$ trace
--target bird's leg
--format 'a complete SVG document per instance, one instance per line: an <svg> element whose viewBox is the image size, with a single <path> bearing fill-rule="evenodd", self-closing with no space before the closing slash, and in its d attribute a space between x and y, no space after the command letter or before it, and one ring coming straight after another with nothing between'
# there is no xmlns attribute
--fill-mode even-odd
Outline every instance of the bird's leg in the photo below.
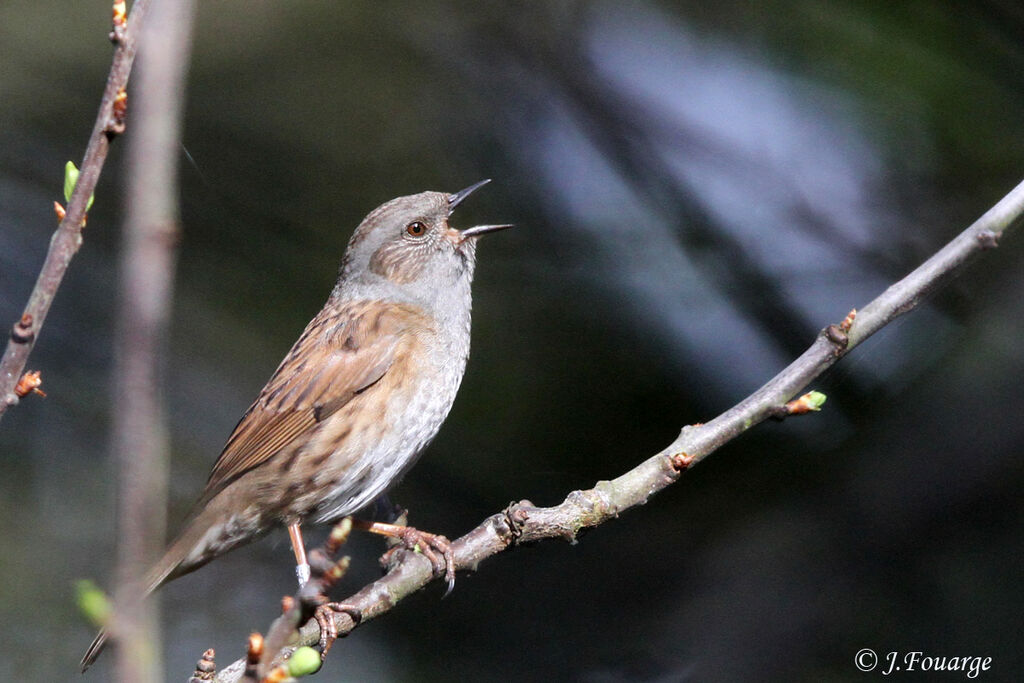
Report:
<svg viewBox="0 0 1024 683"><path fill-rule="evenodd" d="M307 558L299 523L293 523L288 526L288 531L292 547L296 561L296 575L300 589L304 586L309 579L311 571Z"/></svg>
<svg viewBox="0 0 1024 683"><path fill-rule="evenodd" d="M422 553L433 564L435 575L443 575L448 585L448 593L453 589L455 581L454 557L450 542L446 537L421 531L412 527L378 522L370 522L354 519L352 527L387 537L398 539L405 548ZM384 554L380 561L386 565L395 551L402 546L396 546Z"/></svg>
<svg viewBox="0 0 1024 683"><path fill-rule="evenodd" d="M349 565L349 560L347 556L335 561L334 556L347 539L352 526L352 519L347 517L335 525L323 547L312 550L309 556L309 561L312 566L313 579L307 587L299 591L306 605L315 606L313 617L320 628L320 640L321 658L324 658L339 634L334 618L335 613L346 613L351 619L355 628L362 620L362 611L356 606L344 603L330 601L327 596L333 585L345 575ZM317 593L310 597L311 592Z"/></svg>

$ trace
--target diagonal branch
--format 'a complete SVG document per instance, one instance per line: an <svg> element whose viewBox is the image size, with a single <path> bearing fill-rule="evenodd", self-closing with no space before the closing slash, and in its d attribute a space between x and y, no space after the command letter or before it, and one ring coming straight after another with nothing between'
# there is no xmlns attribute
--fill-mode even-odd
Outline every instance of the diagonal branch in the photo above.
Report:
<svg viewBox="0 0 1024 683"><path fill-rule="evenodd" d="M38 335L68 266L82 244L82 232L88 204L100 176L111 142L124 131L125 91L136 51L136 39L150 0L135 0L129 21L125 19L124 0L114 0L114 25L110 38L117 46L94 126L81 167L79 176L65 214L51 240L48 253L22 316L13 326L8 344L0 363L0 419L8 408L19 403L19 395L15 390Z"/></svg>
<svg viewBox="0 0 1024 683"><path fill-rule="evenodd" d="M541 509L524 500L490 517L452 544L457 570L477 570L482 561L515 545L550 538L573 540L581 529L600 525L632 507L645 503L651 496L678 480L682 472L765 419L788 414L785 403L861 342L898 317L915 309L929 294L955 276L969 260L983 250L996 247L1001 236L1024 215L1024 181L974 223L923 264L841 323L827 326L803 354L753 394L706 424L685 427L675 441L662 451L614 480L598 482L593 489L571 492L560 505ZM434 580L432 564L421 555L406 553L403 559L384 576L343 601L363 611L360 624L390 611L398 602ZM319 625L313 620L299 630L298 645L310 645L319 641ZM222 671L215 680L219 683L234 683L241 677L245 661L239 660ZM348 614L340 613L334 617L339 634L345 635L358 625Z"/></svg>

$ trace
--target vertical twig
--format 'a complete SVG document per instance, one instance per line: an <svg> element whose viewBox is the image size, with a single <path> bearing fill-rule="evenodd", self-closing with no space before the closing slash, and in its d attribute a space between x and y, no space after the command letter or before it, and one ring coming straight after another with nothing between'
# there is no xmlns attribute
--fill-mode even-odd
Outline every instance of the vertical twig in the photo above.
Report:
<svg viewBox="0 0 1024 683"><path fill-rule="evenodd" d="M114 27L110 38L117 46L95 123L81 167L81 172L65 213L51 241L48 253L22 316L14 325L0 365L0 419L9 407L19 402L19 395L15 390L43 323L69 264L82 243L82 229L89 200L92 196L104 164L111 141L124 130L125 90L136 51L136 38L143 23L149 0L135 0L129 22L124 21L124 0L114 0ZM58 176L55 168L55 187Z"/></svg>
<svg viewBox="0 0 1024 683"><path fill-rule="evenodd" d="M113 631L119 641L117 668L120 681L157 681L162 679L156 602L131 600L142 574L163 542L166 500L168 436L162 392L178 235L177 177L184 84L194 5L192 0L163 0L153 5L150 18L139 37L143 44L137 80L137 104L133 112L133 130L129 147L127 204L120 269L120 301L115 346L116 360L112 384L113 444L120 471L119 535L116 603L122 607Z"/></svg>

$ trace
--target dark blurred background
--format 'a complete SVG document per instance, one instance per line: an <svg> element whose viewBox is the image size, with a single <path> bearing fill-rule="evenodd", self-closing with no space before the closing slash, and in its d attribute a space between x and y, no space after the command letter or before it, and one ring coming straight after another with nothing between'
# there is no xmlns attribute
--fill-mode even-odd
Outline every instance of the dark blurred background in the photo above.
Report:
<svg viewBox="0 0 1024 683"><path fill-rule="evenodd" d="M171 531L178 527L233 425L329 292L349 233L368 211L391 197L429 189L454 191L486 176L495 179L456 215L456 225L510 221L518 226L483 245L475 290L474 348L463 389L439 438L392 496L420 527L456 537L513 499L555 505L570 491L619 474L669 443L682 425L711 418L759 386L810 343L819 329L869 300L936 250L1024 178L1024 11L1016 0L901 2L448 2L207 1L200 4L187 106L181 201L184 227L167 391L173 428ZM860 649L994 658L984 681L1021 679L1022 511L1024 251L1016 233L917 312L887 328L813 386L830 397L818 416L762 425L717 453L648 504L584 536L577 546L554 541L492 559L444 600L436 584L336 646L318 681L510 680L514 681L865 680L852 661ZM125 143L114 146L84 238L28 366L42 371L48 399L28 398L0 423L0 679L78 681L76 663L93 633L74 608L72 580L91 576L109 588L115 535L115 471L108 453L108 428L119 390L110 370ZM26 302L53 230L64 161L81 159L110 61L109 0L2 0L0 15L0 320L6 330ZM221 666L240 656L249 630L266 628L295 579L283 532L224 558L163 590L167 680L185 680L203 649L215 646ZM350 544L355 567L338 597L376 576L381 541L359 537ZM105 657L86 680L103 680L113 658Z"/></svg>

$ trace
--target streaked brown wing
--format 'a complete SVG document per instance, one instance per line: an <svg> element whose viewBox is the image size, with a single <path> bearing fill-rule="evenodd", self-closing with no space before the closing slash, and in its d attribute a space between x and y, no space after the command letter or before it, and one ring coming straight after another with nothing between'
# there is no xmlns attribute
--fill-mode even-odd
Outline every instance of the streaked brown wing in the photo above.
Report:
<svg viewBox="0 0 1024 683"><path fill-rule="evenodd" d="M403 332L421 319L414 310L405 306L372 304L359 302L330 312L326 308L312 320L234 430L210 475L203 497L208 500L239 476L265 462L296 439L302 438L320 422L341 408L357 394L381 379L393 363Z"/></svg>

